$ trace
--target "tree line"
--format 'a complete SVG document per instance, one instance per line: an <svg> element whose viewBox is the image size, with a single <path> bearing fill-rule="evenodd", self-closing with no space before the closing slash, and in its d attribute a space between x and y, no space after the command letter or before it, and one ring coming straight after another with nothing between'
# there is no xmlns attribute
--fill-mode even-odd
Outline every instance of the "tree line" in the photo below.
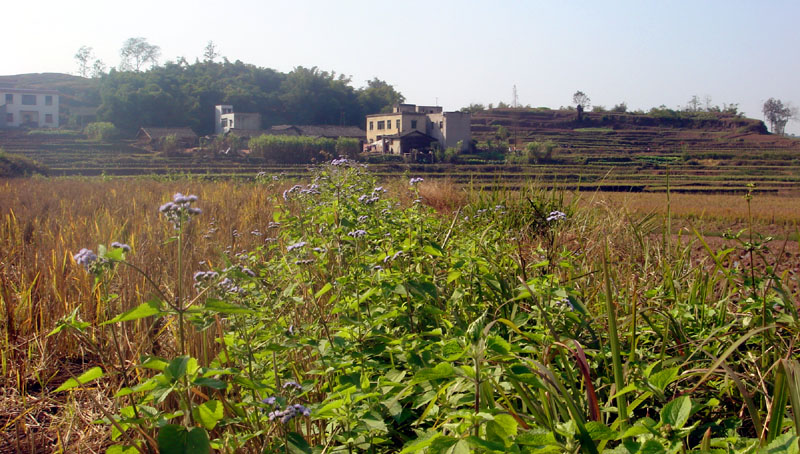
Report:
<svg viewBox="0 0 800 454"><path fill-rule="evenodd" d="M122 63L108 72L99 71L91 74L96 83L100 101L97 119L111 122L122 130L133 130L142 126L189 126L201 135L214 132L213 106L220 104L231 104L236 112L256 112L261 114L264 129L277 124L322 124L363 126L365 115L390 110L392 105L403 102L405 97L387 82L375 78L367 82L366 86L355 88L350 77L314 67L310 68L299 66L286 73L237 61L232 62L223 57L221 62L216 61L219 55L212 42L206 47L203 61L188 62L182 58L158 66L159 49L141 39L131 39L126 42L121 51ZM83 46L76 55L80 69L87 77L92 56L90 48Z"/></svg>

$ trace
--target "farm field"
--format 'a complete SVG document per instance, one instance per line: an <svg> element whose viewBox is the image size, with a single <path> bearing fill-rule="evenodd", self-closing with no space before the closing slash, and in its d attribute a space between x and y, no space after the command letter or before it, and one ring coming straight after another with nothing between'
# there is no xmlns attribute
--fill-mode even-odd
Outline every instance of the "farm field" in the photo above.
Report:
<svg viewBox="0 0 800 454"><path fill-rule="evenodd" d="M158 177L13 179L0 181L0 277L2 285L2 394L0 398L0 452L328 452L761 452L793 452L800 392L796 337L800 334L797 229L798 195L791 186L745 196L744 176L734 194L669 193L647 188L640 193L553 189L555 179L524 177L510 185L436 170L400 176L386 168L342 164L293 172L276 168L257 178ZM670 167L670 188L680 178Z"/></svg>

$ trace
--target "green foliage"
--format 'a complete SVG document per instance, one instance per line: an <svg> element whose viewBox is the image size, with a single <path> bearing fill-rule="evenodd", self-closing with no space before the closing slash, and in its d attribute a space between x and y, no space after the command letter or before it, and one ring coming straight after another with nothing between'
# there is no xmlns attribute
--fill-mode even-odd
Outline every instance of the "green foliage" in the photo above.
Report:
<svg viewBox="0 0 800 454"><path fill-rule="evenodd" d="M264 127L276 124L341 124L362 126L365 114L384 111L405 98L391 86L378 78L369 81L366 87L357 89L352 87L350 78L315 68L296 67L288 74L227 59L220 63L208 59L191 64L170 62L143 72L113 70L99 81L101 104L98 112L99 118L112 122L124 130L133 131L142 126L187 126L203 135L214 132L212 110L216 104L231 104L239 112L259 112L265 122Z"/></svg>
<svg viewBox="0 0 800 454"><path fill-rule="evenodd" d="M200 271L191 290L181 282L152 284L158 297L93 328L73 315L55 333L76 332L80 340L91 343L91 329L119 330L151 319L174 337L172 355L112 360L122 370L104 367L124 384L116 394L116 414L103 418L120 453L137 443L162 452L287 452L454 453L547 452L560 453L797 452L797 429L781 421L763 425L772 388L796 415L798 377L795 343L798 319L795 302L772 270L762 276L724 263L733 250L711 251L710 270L692 268L694 255L676 253L666 240L658 254L674 254L674 260L659 260L645 280L627 280L644 266L638 261L613 267L610 246L593 258L587 251L584 219L557 193L531 186L514 193L482 193L456 213L439 216L420 202L401 207L362 166L339 162L318 169L312 182L271 195L274 208L269 240L251 250L223 256L216 268ZM124 251L101 248L97 260L87 267L102 303L117 298L106 291L116 265L126 263ZM169 244L176 249L177 277L181 276L183 248L192 246L189 204L168 217L176 232ZM633 220L628 226L640 243L624 246L642 254L653 244ZM421 198L420 180L415 178L403 189L407 198ZM186 354L188 339L204 339L202 355ZM741 245L751 257L764 249L752 236ZM785 403L771 409L796 426ZM65 388L100 376L92 369ZM254 191L274 184L267 179L255 182Z"/></svg>
<svg viewBox="0 0 800 454"><path fill-rule="evenodd" d="M118 132L114 124L107 122L94 122L87 125L84 132L90 140L101 141L107 141L115 138L118 136Z"/></svg>
<svg viewBox="0 0 800 454"><path fill-rule="evenodd" d="M48 175L48 168L37 162L24 156L20 156L7 153L0 146L0 177L4 178L21 177L27 177L35 174L44 175Z"/></svg>
<svg viewBox="0 0 800 454"><path fill-rule="evenodd" d="M248 146L253 156L272 162L286 164L301 164L328 160L339 155L339 150L346 152L348 156L355 156L359 141L351 139L341 139L317 138L302 136L284 136L262 135L250 139Z"/></svg>

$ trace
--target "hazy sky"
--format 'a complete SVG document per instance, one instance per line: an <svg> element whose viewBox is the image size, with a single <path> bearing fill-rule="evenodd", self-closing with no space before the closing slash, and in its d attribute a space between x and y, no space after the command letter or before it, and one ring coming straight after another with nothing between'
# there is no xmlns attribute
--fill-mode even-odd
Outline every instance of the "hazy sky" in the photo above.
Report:
<svg viewBox="0 0 800 454"><path fill-rule="evenodd" d="M710 96L713 104L736 103L751 117L762 118L761 106L770 96L800 106L800 2L795 0L567 1L473 1L469 0L331 1L174 1L6 1L2 5L4 43L0 49L0 75L40 72L78 72L74 54L84 44L109 66L119 65L119 48L128 37L143 37L162 48L162 62L183 56L190 61L202 56L205 45L212 39L224 57L286 72L297 66L310 66L351 76L356 88L375 76L392 84L413 104L439 104L451 111L472 103L512 102L512 87L516 85L520 104L554 107L571 104L572 93L580 89L590 96L593 105L611 106L625 100L630 109L646 109L663 104L671 108L685 105L692 95ZM800 122L790 122L786 131L800 133Z"/></svg>

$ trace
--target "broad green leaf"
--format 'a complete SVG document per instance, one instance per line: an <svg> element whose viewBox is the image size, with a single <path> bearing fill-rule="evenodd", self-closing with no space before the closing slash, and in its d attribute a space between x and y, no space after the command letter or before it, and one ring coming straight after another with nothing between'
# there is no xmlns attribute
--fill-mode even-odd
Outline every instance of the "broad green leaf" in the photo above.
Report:
<svg viewBox="0 0 800 454"><path fill-rule="evenodd" d="M173 381L177 381L186 375L187 371L192 372L192 365L196 371L196 359L186 356L180 356L170 361L168 366L163 371L164 375L169 379Z"/></svg>
<svg viewBox="0 0 800 454"><path fill-rule="evenodd" d="M162 302L158 299L153 299L119 315L105 322L100 324L103 325L120 322L136 320L155 315L161 313Z"/></svg>
<svg viewBox="0 0 800 454"><path fill-rule="evenodd" d="M444 256L440 249L436 249L438 248L431 246L433 245L426 245L423 249L423 251L429 254L435 256L440 257Z"/></svg>
<svg viewBox="0 0 800 454"><path fill-rule="evenodd" d="M290 432L287 437L289 452L293 454L311 454L312 452L311 448L303 436L299 434L294 432Z"/></svg>
<svg viewBox="0 0 800 454"><path fill-rule="evenodd" d="M314 417L325 417L334 415L333 410L341 407L345 404L343 399L336 399L336 400L329 402L318 409L314 413Z"/></svg>
<svg viewBox="0 0 800 454"><path fill-rule="evenodd" d="M671 383L677 378L679 369L680 368L675 367L671 368L668 368L654 374L647 379L650 384L661 392L663 393L667 386Z"/></svg>
<svg viewBox="0 0 800 454"><path fill-rule="evenodd" d="M429 432L422 435L416 439L409 442L405 446L398 454L406 454L418 452L431 445L435 440L437 438L442 436L442 434L434 432L432 433Z"/></svg>
<svg viewBox="0 0 800 454"><path fill-rule="evenodd" d="M411 382L412 385L428 381L439 379L449 378L455 375L455 369L448 363L443 362L432 368L426 368L421 370L415 374Z"/></svg>
<svg viewBox="0 0 800 454"><path fill-rule="evenodd" d="M614 431L604 424L600 422L594 421L590 421L585 424L586 430L592 440L598 440L602 441L609 440L613 440L618 437L618 433Z"/></svg>
<svg viewBox="0 0 800 454"><path fill-rule="evenodd" d="M656 440L651 439L646 441L645 443L641 445L637 454L666 454L666 450L662 444Z"/></svg>
<svg viewBox="0 0 800 454"><path fill-rule="evenodd" d="M193 408L192 414L195 420L199 422L208 430L212 430L216 425L224 416L223 406L221 402L217 400L211 400Z"/></svg>
<svg viewBox="0 0 800 454"><path fill-rule="evenodd" d="M504 355L510 353L511 349L511 344L499 335L491 336L487 341L487 348L499 354Z"/></svg>
<svg viewBox="0 0 800 454"><path fill-rule="evenodd" d="M221 390L227 388L226 382L217 379L204 377L199 377L193 381L193 384L200 386L204 386L215 389Z"/></svg>
<svg viewBox="0 0 800 454"><path fill-rule="evenodd" d="M140 452L135 446L125 445L113 445L106 450L106 454L137 454Z"/></svg>
<svg viewBox="0 0 800 454"><path fill-rule="evenodd" d="M688 395L684 395L673 400L668 403L662 408L660 416L662 425L667 424L671 425L673 429L681 429L687 422L691 412L691 400Z"/></svg>
<svg viewBox="0 0 800 454"><path fill-rule="evenodd" d="M210 444L207 432L202 427L194 427L188 430L187 428L179 425L170 424L162 427L159 431L157 439L160 454L210 454Z"/></svg>
<svg viewBox="0 0 800 454"><path fill-rule="evenodd" d="M147 368L163 372L169 364L166 360L157 357L151 356L147 356L140 366Z"/></svg>
<svg viewBox="0 0 800 454"><path fill-rule="evenodd" d="M322 296L329 292L333 287L330 283L326 283L320 290L315 293L314 298L314 299L318 299Z"/></svg>
<svg viewBox="0 0 800 454"><path fill-rule="evenodd" d="M798 454L800 450L798 446L798 437L789 431L788 433L779 436L765 447L762 447L758 452L758 454Z"/></svg>
<svg viewBox="0 0 800 454"><path fill-rule="evenodd" d="M74 377L67 380L60 386L53 392L59 392L75 388L79 386L84 385L104 375L102 369L99 367L93 367L77 377L77 381Z"/></svg>

